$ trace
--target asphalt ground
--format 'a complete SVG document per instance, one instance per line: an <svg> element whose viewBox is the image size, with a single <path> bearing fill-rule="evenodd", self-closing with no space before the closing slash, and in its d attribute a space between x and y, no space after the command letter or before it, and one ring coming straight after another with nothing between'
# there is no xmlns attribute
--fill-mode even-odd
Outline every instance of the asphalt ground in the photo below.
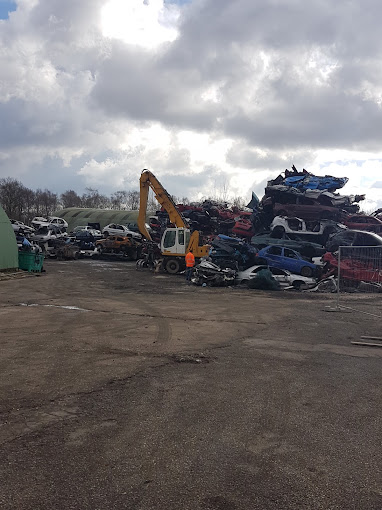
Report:
<svg viewBox="0 0 382 510"><path fill-rule="evenodd" d="M351 345L363 335L380 336L381 319L359 313L331 311L334 296L286 292L269 292L238 288L203 288L186 284L183 277L135 270L134 263L114 260L85 260L62 262L52 260L45 263L46 274L0 281L0 508L21 510L116 509L142 510L341 509L382 509L382 396L381 383L382 349ZM380 312L380 296L367 299L368 312Z"/></svg>

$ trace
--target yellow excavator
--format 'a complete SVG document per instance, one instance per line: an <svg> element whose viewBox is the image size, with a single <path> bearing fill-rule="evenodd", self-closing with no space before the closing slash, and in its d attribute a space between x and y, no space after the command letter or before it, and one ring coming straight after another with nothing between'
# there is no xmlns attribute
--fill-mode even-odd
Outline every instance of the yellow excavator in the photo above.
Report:
<svg viewBox="0 0 382 510"><path fill-rule="evenodd" d="M207 257L211 246L207 245L199 246L199 231L191 232L189 224L183 216L177 209L175 204L172 198L154 175L149 170L143 169L140 179L140 204L137 224L142 235L147 239L151 241L151 236L146 227L146 218L149 189L153 190L156 199L166 212L168 213L170 222L174 224L175 228L167 228L163 234L160 245L161 252L164 261L163 264L167 272L173 274L180 272L185 268L185 256L190 250L194 254L195 258Z"/></svg>

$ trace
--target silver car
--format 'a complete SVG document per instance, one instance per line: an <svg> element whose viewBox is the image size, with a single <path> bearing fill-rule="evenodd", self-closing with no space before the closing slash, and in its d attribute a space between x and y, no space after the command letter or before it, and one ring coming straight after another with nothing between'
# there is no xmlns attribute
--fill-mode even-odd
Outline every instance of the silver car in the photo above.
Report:
<svg viewBox="0 0 382 510"><path fill-rule="evenodd" d="M138 239L142 239L142 235L129 229L129 228L124 225L116 224L109 224L102 229L102 233L106 238L110 235L130 236L133 238Z"/></svg>
<svg viewBox="0 0 382 510"><path fill-rule="evenodd" d="M281 287L285 287L292 286L296 288L300 288L301 286L305 286L308 288L312 287L316 285L316 279L312 277L304 277L300 275L290 273L290 272L284 269L272 267L265 265L257 265L249 268L243 271L238 272L235 281L238 284L246 284L251 279L255 278L258 272L264 269L267 269L271 271L273 277L279 282Z"/></svg>

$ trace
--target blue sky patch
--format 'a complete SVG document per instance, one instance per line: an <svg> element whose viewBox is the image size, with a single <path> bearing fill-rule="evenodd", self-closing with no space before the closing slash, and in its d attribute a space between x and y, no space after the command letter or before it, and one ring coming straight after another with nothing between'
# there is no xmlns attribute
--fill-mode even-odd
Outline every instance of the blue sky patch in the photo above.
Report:
<svg viewBox="0 0 382 510"><path fill-rule="evenodd" d="M17 7L16 3L14 1L4 0L0 0L0 19L4 20L9 18L9 12L15 11Z"/></svg>

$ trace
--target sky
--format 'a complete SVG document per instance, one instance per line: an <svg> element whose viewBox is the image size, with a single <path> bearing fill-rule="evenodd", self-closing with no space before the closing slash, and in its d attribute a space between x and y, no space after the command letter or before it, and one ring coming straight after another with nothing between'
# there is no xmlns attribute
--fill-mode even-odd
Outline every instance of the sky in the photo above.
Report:
<svg viewBox="0 0 382 510"><path fill-rule="evenodd" d="M249 201L253 190L261 197L267 181L293 165L319 175L348 176L349 180L342 193L367 195L363 208L369 211L382 206L382 39L380 25L382 6L377 0L213 0L16 0L12 2L0 0L0 177L14 177L33 189L40 187L58 192L73 189L80 193L90 186L108 194L123 189L137 189L141 169L149 168L172 195L196 200L209 196L228 199L239 196Z"/></svg>

